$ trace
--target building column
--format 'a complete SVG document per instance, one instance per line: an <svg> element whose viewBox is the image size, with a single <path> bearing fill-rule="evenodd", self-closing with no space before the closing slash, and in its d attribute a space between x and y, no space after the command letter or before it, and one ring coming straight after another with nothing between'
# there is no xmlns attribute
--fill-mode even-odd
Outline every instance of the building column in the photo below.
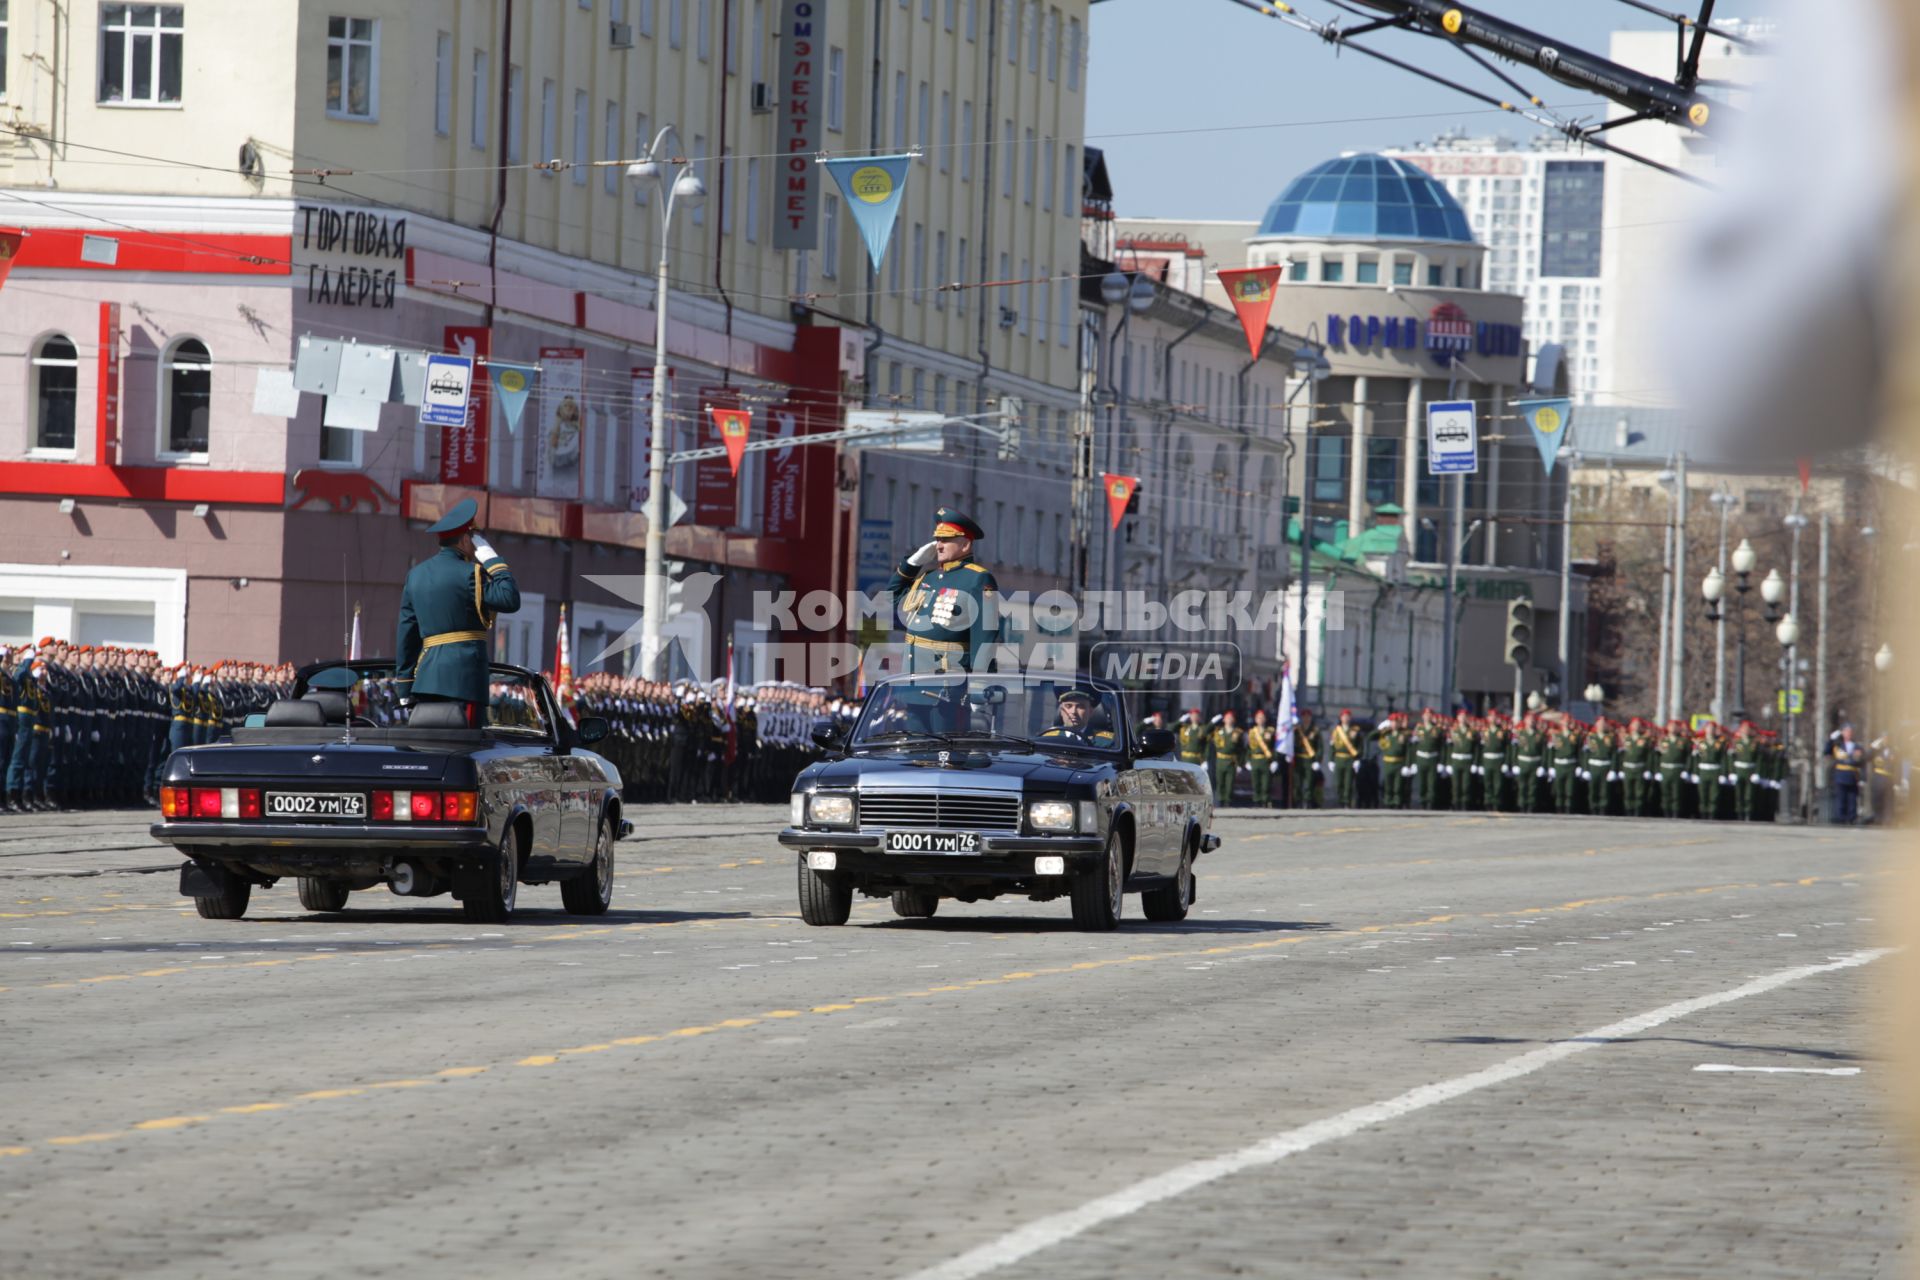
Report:
<svg viewBox="0 0 1920 1280"><path fill-rule="evenodd" d="M1419 451L1424 429L1423 381L1414 376L1408 382L1403 470L1403 493L1400 504L1405 510L1403 528L1410 556L1416 552L1419 530L1418 484L1420 475L1420 460Z"/></svg>
<svg viewBox="0 0 1920 1280"><path fill-rule="evenodd" d="M1364 374L1354 377L1351 423L1348 529L1348 537L1354 536L1363 529L1365 502L1365 462L1368 407L1367 403L1369 379Z"/></svg>

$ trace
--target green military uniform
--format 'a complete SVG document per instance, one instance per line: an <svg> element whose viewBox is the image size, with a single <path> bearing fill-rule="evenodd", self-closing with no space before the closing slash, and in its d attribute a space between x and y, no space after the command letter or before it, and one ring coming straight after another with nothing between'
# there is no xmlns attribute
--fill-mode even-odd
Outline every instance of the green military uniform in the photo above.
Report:
<svg viewBox="0 0 1920 1280"><path fill-rule="evenodd" d="M1691 779L1692 744L1684 727L1673 723L1662 737L1657 756L1657 763L1662 813L1670 819L1684 816L1685 787Z"/></svg>
<svg viewBox="0 0 1920 1280"><path fill-rule="evenodd" d="M1723 799L1726 789L1723 778L1731 778L1727 746L1718 733L1710 733L1705 737L1696 753L1696 773L1698 790L1697 816L1704 819L1717 819L1723 816L1724 808Z"/></svg>
<svg viewBox="0 0 1920 1280"><path fill-rule="evenodd" d="M1728 763L1734 782L1733 786L1735 815L1740 821L1754 821L1755 793L1760 790L1760 772L1763 763L1761 745L1749 729L1736 737L1728 754Z"/></svg>
<svg viewBox="0 0 1920 1280"><path fill-rule="evenodd" d="M489 702L489 628L496 613L518 612L520 592L507 562L482 550L485 563L469 563L452 543L469 530L478 505L467 498L429 529L443 540L438 553L411 569L402 594L396 640L396 680L410 683L410 695L416 700L449 700L470 704L480 724Z"/></svg>
<svg viewBox="0 0 1920 1280"><path fill-rule="evenodd" d="M1538 723L1530 720L1515 733L1510 751L1515 786L1516 808L1523 813L1533 813L1539 810L1548 752L1547 735L1539 728Z"/></svg>
<svg viewBox="0 0 1920 1280"><path fill-rule="evenodd" d="M1371 736L1379 751L1383 807L1391 809L1405 808L1407 796L1408 736L1391 717L1378 726Z"/></svg>
<svg viewBox="0 0 1920 1280"><path fill-rule="evenodd" d="M1412 762L1415 769L1415 793L1412 802L1415 808L1430 809L1437 807L1437 779L1444 741L1443 733L1437 721L1426 719L1412 733Z"/></svg>
<svg viewBox="0 0 1920 1280"><path fill-rule="evenodd" d="M1472 798L1474 769L1478 753L1477 734L1469 722L1457 719L1448 730L1446 740L1445 770L1451 785L1451 807L1458 812L1469 808Z"/></svg>
<svg viewBox="0 0 1920 1280"><path fill-rule="evenodd" d="M1613 783L1618 780L1618 752L1611 729L1597 726L1587 737L1583 750L1589 813L1596 815L1606 815L1612 811L1611 799Z"/></svg>
<svg viewBox="0 0 1920 1280"><path fill-rule="evenodd" d="M1235 774L1245 761L1248 747L1245 733L1230 722L1225 719L1214 727L1207 738L1211 754L1216 806L1225 808L1233 801Z"/></svg>
<svg viewBox="0 0 1920 1280"><path fill-rule="evenodd" d="M1653 744L1646 732L1644 724L1636 720L1620 745L1620 769L1623 775L1623 803L1625 815L1635 817L1644 816L1650 789L1648 785L1654 762Z"/></svg>
<svg viewBox="0 0 1920 1280"><path fill-rule="evenodd" d="M1495 718L1489 720L1480 735L1475 769L1481 785L1481 809L1490 812L1506 808L1510 805L1508 782L1511 770L1511 737L1504 720Z"/></svg>
<svg viewBox="0 0 1920 1280"><path fill-rule="evenodd" d="M1042 732L1040 738L1104 748L1112 748L1117 738L1111 725L1096 725L1092 718L1099 706L1099 701L1091 691L1074 687L1061 693L1058 700L1060 705L1059 722ZM1070 703L1078 707L1077 713L1067 710Z"/></svg>
<svg viewBox="0 0 1920 1280"><path fill-rule="evenodd" d="M1325 749L1321 733L1312 722L1310 715L1304 713L1294 727L1294 754L1291 769L1290 791L1292 806L1300 808L1321 808L1323 784L1320 775L1320 768L1325 758Z"/></svg>
<svg viewBox="0 0 1920 1280"><path fill-rule="evenodd" d="M1557 727L1548 734L1548 767L1551 780L1554 808L1559 814L1573 813L1580 760L1581 743L1578 735L1569 728Z"/></svg>
<svg viewBox="0 0 1920 1280"><path fill-rule="evenodd" d="M1330 747L1337 803L1342 808L1353 808L1357 806L1357 777L1358 767L1365 748L1365 740L1360 730L1346 721L1344 712L1342 721L1333 726L1330 733Z"/></svg>
<svg viewBox="0 0 1920 1280"><path fill-rule="evenodd" d="M1175 730L1176 753L1180 761L1192 764L1206 764L1208 751L1208 728L1194 717L1180 721Z"/></svg>
<svg viewBox="0 0 1920 1280"><path fill-rule="evenodd" d="M971 544L985 535L972 519L948 507L936 511L935 541L967 541L969 554L944 566L937 561L931 542L899 561L889 587L905 626L911 671L978 670L985 660L984 650L998 640L998 587L993 574L971 558Z"/></svg>
<svg viewBox="0 0 1920 1280"><path fill-rule="evenodd" d="M1257 807L1266 808L1271 806L1271 785L1277 761L1275 728L1261 719L1246 730L1248 764L1251 772L1253 804Z"/></svg>

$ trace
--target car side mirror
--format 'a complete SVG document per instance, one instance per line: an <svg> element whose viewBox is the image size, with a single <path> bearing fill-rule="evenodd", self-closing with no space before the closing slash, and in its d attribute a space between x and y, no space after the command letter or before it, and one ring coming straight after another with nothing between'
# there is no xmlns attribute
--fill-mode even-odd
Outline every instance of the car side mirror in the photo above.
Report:
<svg viewBox="0 0 1920 1280"><path fill-rule="evenodd" d="M609 723L604 717L589 716L581 718L577 727L578 741L584 745L589 745L605 740L609 731Z"/></svg>
<svg viewBox="0 0 1920 1280"><path fill-rule="evenodd" d="M1176 746L1176 736L1172 730L1161 728L1145 729L1141 735L1141 755L1153 757L1164 756L1172 753Z"/></svg>
<svg viewBox="0 0 1920 1280"><path fill-rule="evenodd" d="M814 724L810 731L810 737L814 744L824 750L837 752L843 749L844 737L839 727L831 722Z"/></svg>

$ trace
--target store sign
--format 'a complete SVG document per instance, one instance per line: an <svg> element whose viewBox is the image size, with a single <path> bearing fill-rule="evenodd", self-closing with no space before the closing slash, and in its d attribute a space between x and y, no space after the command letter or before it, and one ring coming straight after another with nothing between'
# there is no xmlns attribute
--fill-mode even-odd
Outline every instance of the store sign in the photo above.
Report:
<svg viewBox="0 0 1920 1280"><path fill-rule="evenodd" d="M817 243L818 187L821 179L815 157L820 148L821 109L819 36L825 33L825 0L783 0L780 19L779 96L777 145L784 158L780 161L772 245L778 249L814 249Z"/></svg>
<svg viewBox="0 0 1920 1280"><path fill-rule="evenodd" d="M401 269L384 264L405 261L407 219L367 211L334 209L322 206L301 206L301 249L308 254L338 255L348 261L307 262L307 302L371 309L393 308Z"/></svg>
<svg viewBox="0 0 1920 1280"><path fill-rule="evenodd" d="M1326 328L1330 346L1336 349L1369 350L1426 350L1443 366L1460 356L1476 353L1485 357L1518 357L1524 348L1521 326L1497 322L1474 322L1460 305L1449 302L1436 305L1425 322L1414 316L1328 315Z"/></svg>
<svg viewBox="0 0 1920 1280"><path fill-rule="evenodd" d="M586 351L578 348L540 348L541 407L536 448L535 495L576 501L581 495L583 453L587 430L587 406L584 385Z"/></svg>
<svg viewBox="0 0 1920 1280"><path fill-rule="evenodd" d="M799 538L803 531L801 502L805 447L790 447L768 451L764 456L764 529L768 537ZM776 405L770 412L773 437L783 439L793 438L801 434L802 411L793 405Z"/></svg>

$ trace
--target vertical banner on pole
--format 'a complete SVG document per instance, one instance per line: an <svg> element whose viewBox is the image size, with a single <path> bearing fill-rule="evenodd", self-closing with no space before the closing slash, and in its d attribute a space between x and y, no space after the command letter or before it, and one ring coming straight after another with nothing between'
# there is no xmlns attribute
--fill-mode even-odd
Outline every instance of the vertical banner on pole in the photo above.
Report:
<svg viewBox="0 0 1920 1280"><path fill-rule="evenodd" d="M101 302L99 316L99 377L97 394L98 418L96 464L117 465L119 461L121 392L119 351L122 328L120 303Z"/></svg>
<svg viewBox="0 0 1920 1280"><path fill-rule="evenodd" d="M654 375L653 367L633 368L630 372L630 386L632 422L628 496L628 508L632 511L644 511L649 493Z"/></svg>
<svg viewBox="0 0 1920 1280"><path fill-rule="evenodd" d="M773 248L812 250L817 245L818 196L814 157L820 149L820 125L823 112L818 93L823 57L817 38L825 32L827 0L781 0L777 93L778 102L776 148L783 156L777 169Z"/></svg>
<svg viewBox="0 0 1920 1280"><path fill-rule="evenodd" d="M491 400L489 379L476 377L472 381L468 401L468 411L459 425L443 427L441 431L440 479L443 483L478 486L486 484ZM444 345L447 351L472 361L476 368L491 354L490 331L483 327L448 326L444 331Z"/></svg>
<svg viewBox="0 0 1920 1280"><path fill-rule="evenodd" d="M793 538L803 536L802 503L803 449L796 447L770 450L765 456L764 509L764 529L768 537ZM770 411L774 437L780 439L796 438L801 432L801 408L789 404L776 406Z"/></svg>
<svg viewBox="0 0 1920 1280"><path fill-rule="evenodd" d="M585 350L572 348L541 348L540 357L543 384L537 441L535 495L576 500L580 495L585 427L584 376Z"/></svg>

